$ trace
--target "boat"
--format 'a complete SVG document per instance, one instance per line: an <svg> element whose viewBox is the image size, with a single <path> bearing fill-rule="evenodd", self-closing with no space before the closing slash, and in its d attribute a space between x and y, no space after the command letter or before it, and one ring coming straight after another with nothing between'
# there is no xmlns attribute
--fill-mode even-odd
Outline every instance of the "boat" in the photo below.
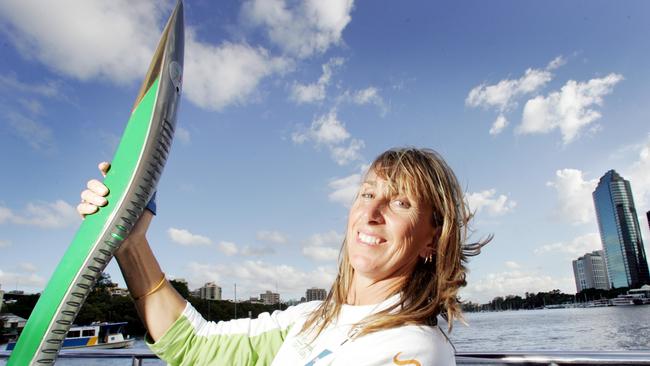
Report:
<svg viewBox="0 0 650 366"><path fill-rule="evenodd" d="M136 339L129 337L125 338L123 332L127 322L116 322L112 323L106 322L101 323L93 323L89 325L81 326L72 326L68 332L66 337L63 342L62 349L71 349L84 348L105 349L132 348ZM14 348L17 342L11 342L7 344L6 350L11 352Z"/></svg>
<svg viewBox="0 0 650 366"><path fill-rule="evenodd" d="M617 306L625 306L640 305L644 304L644 296L635 294L626 294L624 295L620 295L617 297L610 300L612 305Z"/></svg>

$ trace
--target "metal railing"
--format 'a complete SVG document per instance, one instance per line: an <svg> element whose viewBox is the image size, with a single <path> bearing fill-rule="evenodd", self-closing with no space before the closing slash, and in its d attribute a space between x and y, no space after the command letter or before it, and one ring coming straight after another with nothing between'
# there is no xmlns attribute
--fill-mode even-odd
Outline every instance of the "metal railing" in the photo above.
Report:
<svg viewBox="0 0 650 366"><path fill-rule="evenodd" d="M553 351L530 351L526 352L459 352L456 356L457 365L559 365L650 365L650 351L633 351L575 352ZM68 350L60 351L59 359L130 359L132 366L141 366L143 361L147 359L158 359L150 350L141 350L127 349L125 350L86 350L82 351ZM8 358L10 352L0 351L0 360Z"/></svg>

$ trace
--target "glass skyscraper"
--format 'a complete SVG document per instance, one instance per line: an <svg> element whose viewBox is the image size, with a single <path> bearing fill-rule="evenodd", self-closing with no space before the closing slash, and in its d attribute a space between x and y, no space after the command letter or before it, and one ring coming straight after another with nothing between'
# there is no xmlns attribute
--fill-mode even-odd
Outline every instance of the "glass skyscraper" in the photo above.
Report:
<svg viewBox="0 0 650 366"><path fill-rule="evenodd" d="M594 201L603 248L605 252L609 279L612 287L618 288L622 287L637 288L644 284L650 284L650 276L637 215L629 181L625 180L615 170L610 170L602 177L592 195Z"/></svg>

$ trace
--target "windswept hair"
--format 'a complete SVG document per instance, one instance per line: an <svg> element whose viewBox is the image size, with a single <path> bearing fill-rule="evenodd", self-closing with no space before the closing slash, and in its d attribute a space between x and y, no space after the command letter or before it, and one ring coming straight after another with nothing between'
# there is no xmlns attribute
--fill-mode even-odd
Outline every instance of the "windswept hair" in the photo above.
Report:
<svg viewBox="0 0 650 366"><path fill-rule="evenodd" d="M479 254L481 247L491 240L491 236L479 242L467 244L469 222L473 215L468 209L463 192L454 173L439 154L430 149L398 148L386 151L377 157L368 169L387 182L391 194L403 193L432 208L432 226L438 238L432 261L425 263L423 259L418 260L410 277L394 294L400 293L400 301L389 307L361 321L359 336L385 329L406 325L436 325L438 314L447 320L451 332L454 319L463 320L458 293L459 289L466 285L466 265L468 257ZM336 319L351 290L354 268L350 265L345 239L339 255L338 273L335 281L325 300L309 317L303 325L301 332L309 334L315 338Z"/></svg>

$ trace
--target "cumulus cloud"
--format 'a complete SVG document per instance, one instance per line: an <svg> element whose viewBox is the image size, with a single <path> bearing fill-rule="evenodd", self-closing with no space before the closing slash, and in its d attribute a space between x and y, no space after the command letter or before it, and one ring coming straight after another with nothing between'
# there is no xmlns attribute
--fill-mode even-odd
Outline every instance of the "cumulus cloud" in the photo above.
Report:
<svg viewBox="0 0 650 366"><path fill-rule="evenodd" d="M245 256L257 257L271 255L276 253L276 251L273 247L267 246L257 247L249 246L245 246L241 251L240 253Z"/></svg>
<svg viewBox="0 0 650 366"><path fill-rule="evenodd" d="M335 202L339 203L346 207L350 207L354 200L361 184L362 177L369 168L369 164L363 164L360 168L359 172L345 177L331 179L327 186L332 190L328 195L329 200Z"/></svg>
<svg viewBox="0 0 650 366"><path fill-rule="evenodd" d="M345 102L352 103L358 105L373 105L379 108L381 116L384 116L388 111L388 107L380 93L380 91L377 87L369 86L369 87L362 89L354 91L347 91L341 95L338 99L338 103Z"/></svg>
<svg viewBox="0 0 650 366"><path fill-rule="evenodd" d="M0 248L5 248L11 246L11 241L7 240L0 240ZM2 222L1 218L0 220L0 224Z"/></svg>
<svg viewBox="0 0 650 366"><path fill-rule="evenodd" d="M238 253L238 248L236 244L231 242L223 241L219 243L218 248L222 253L228 256L232 256Z"/></svg>
<svg viewBox="0 0 650 366"><path fill-rule="evenodd" d="M29 287L37 289L41 289L45 287L46 282L45 278L31 271L23 272L13 272L7 271L0 269L0 284L14 284L19 285L22 287Z"/></svg>
<svg viewBox="0 0 650 366"><path fill-rule="evenodd" d="M249 0L242 6L242 16L254 25L264 27L268 38L291 56L303 58L322 53L332 45L338 45L342 40L342 32L351 20L350 14L353 7L353 0L332 0L328 1L310 0L296 2L281 0Z"/></svg>
<svg viewBox="0 0 650 366"><path fill-rule="evenodd" d="M6 116L6 120L13 133L35 150L44 153L51 153L56 151L56 147L52 129L38 121L15 111L9 111Z"/></svg>
<svg viewBox="0 0 650 366"><path fill-rule="evenodd" d="M274 291L278 289L283 299L292 298L298 298L304 295L305 290L312 287L329 288L335 277L335 269L331 267L317 267L307 271L288 265L274 265L260 260L254 261L249 260L241 262L213 265L194 262L188 264L189 273L189 282L191 287L201 287L205 282L214 281L224 288L225 294L233 282L237 284L238 297L256 296L268 290Z"/></svg>
<svg viewBox="0 0 650 366"><path fill-rule="evenodd" d="M278 231L266 230L261 230L263 231L258 231L256 235L256 239L260 241L264 241L279 244L286 244L288 241L287 236L282 233Z"/></svg>
<svg viewBox="0 0 650 366"><path fill-rule="evenodd" d="M139 1L136 5L126 0L99 2L65 0L49 7L38 1L4 2L0 4L0 29L27 59L35 59L62 74L82 80L100 79L119 84L125 84L142 79L159 38L161 30L171 10L170 3L165 4L151 0ZM189 100L201 107L218 111L228 105L245 103L262 79L272 74L286 72L291 66L291 61L283 57L272 57L265 48L251 46L245 43L224 42L218 45L201 42L192 27L186 27L186 51L184 79L185 94ZM54 95L57 89L49 84L33 90L43 94ZM0 83L24 86L5 77Z"/></svg>
<svg viewBox="0 0 650 366"><path fill-rule="evenodd" d="M491 135L496 135L500 133L508 124L507 120L503 114L499 114L497 118L493 124L489 132Z"/></svg>
<svg viewBox="0 0 650 366"><path fill-rule="evenodd" d="M493 123L489 131L490 135L496 135L502 132L508 124L505 114L513 109L521 98L527 95L536 93L547 85L553 78L553 71L566 63L566 61L562 56L558 56L547 64L544 69L528 68L522 76L516 79L504 79L495 84L490 85L485 83L478 85L471 90L465 100L465 104L470 107L481 107L495 110L499 113L496 119Z"/></svg>
<svg viewBox="0 0 650 366"><path fill-rule="evenodd" d="M492 273L468 280L468 286L460 290L462 298L483 303L487 302L498 296L504 296L509 294L522 296L527 292L531 292L550 291L554 289L559 289L566 293L571 293L575 291L575 286L573 277L568 276L564 277L554 277L537 270L528 270L508 268L508 270Z"/></svg>
<svg viewBox="0 0 650 366"><path fill-rule="evenodd" d="M612 92L614 86L623 79L622 75L612 73L605 77L592 79L586 82L578 82L570 79L559 91L555 91L546 96L538 96L527 101L523 111L522 123L517 128L517 132L523 134L547 133L555 129L560 130L564 144L572 142L584 128L601 118L601 113L594 108L603 104L603 97Z"/></svg>
<svg viewBox="0 0 650 366"><path fill-rule="evenodd" d="M318 102L324 100L326 96L326 88L330 83L334 69L343 65L345 59L336 57L331 59L326 63L322 65L322 74L316 83L305 84L295 83L292 88L290 99L291 99L299 104L304 103L309 103Z"/></svg>
<svg viewBox="0 0 650 366"><path fill-rule="evenodd" d="M506 260L505 265L508 269L519 269L522 267L517 262L513 261L507 261Z"/></svg>
<svg viewBox="0 0 650 366"><path fill-rule="evenodd" d="M275 73L287 71L291 64L289 60L279 57L272 57L268 51L261 47L254 47L247 44L242 44L225 42L218 46L197 41L190 29L186 43L187 55L185 62L184 91L188 98L197 105L206 109L219 110L230 104L244 104L263 78Z"/></svg>
<svg viewBox="0 0 650 366"><path fill-rule="evenodd" d="M343 235L332 230L328 232L313 234L305 243L302 250L303 255L314 260L321 261L333 261L337 259L343 238Z"/></svg>
<svg viewBox="0 0 650 366"><path fill-rule="evenodd" d="M534 254L559 253L569 254L573 257L580 256L593 251L603 249L599 234L597 233L588 233L575 238L568 242L558 242L544 245L539 247L534 250Z"/></svg>
<svg viewBox="0 0 650 366"><path fill-rule="evenodd" d="M13 93L20 92L30 94L34 94L45 97L54 97L61 95L60 84L61 83L51 80L39 83L27 83L18 79L15 75L0 75L0 90L9 91Z"/></svg>
<svg viewBox="0 0 650 366"><path fill-rule="evenodd" d="M650 137L649 135L644 144L637 149L638 152L636 158L630 166L624 170L625 178L630 180L637 207L650 207Z"/></svg>
<svg viewBox="0 0 650 366"><path fill-rule="evenodd" d="M490 85L482 84L472 89L464 102L471 107L476 107L495 108L501 111L507 110L511 105L516 97L537 91L548 83L552 78L550 71L530 68L526 70L524 75L518 79L505 79L500 81L496 84Z"/></svg>
<svg viewBox="0 0 650 366"><path fill-rule="evenodd" d="M491 216L497 216L505 214L512 211L516 206L516 202L502 194L496 197L496 190L493 189L486 190L467 194L466 197L470 210L474 211L478 213L484 210Z"/></svg>
<svg viewBox="0 0 650 366"><path fill-rule="evenodd" d="M191 141L191 135L189 131L181 126L177 126L175 133L175 136L177 140L184 144L189 144Z"/></svg>
<svg viewBox="0 0 650 366"><path fill-rule="evenodd" d="M336 110L332 109L329 113L318 117L313 121L309 129L300 131L294 131L292 134L292 141L297 144L300 144L311 141L318 147L323 146L327 147L333 160L340 165L345 165L353 161L361 159L360 150L366 145L363 140L352 138L342 122L338 119Z"/></svg>
<svg viewBox="0 0 650 366"><path fill-rule="evenodd" d="M188 246L204 245L208 245L212 243L211 239L205 236L194 234L189 231L185 229L178 229L173 227L168 229L168 234L171 240L181 245Z"/></svg>
<svg viewBox="0 0 650 366"><path fill-rule="evenodd" d="M58 200L53 202L45 202L41 201L29 203L21 212L17 213L7 207L0 206L0 224L7 222L22 225L33 226L50 229L68 227L79 223L80 218L74 207L62 200Z"/></svg>
<svg viewBox="0 0 650 366"><path fill-rule="evenodd" d="M555 181L547 182L547 186L554 188L557 194L557 202L556 215L558 219L569 222L573 224L582 224L592 222L595 217L595 212L593 203L592 194L598 182L596 179L590 180L585 179L582 171L575 169L564 169L556 171Z"/></svg>

